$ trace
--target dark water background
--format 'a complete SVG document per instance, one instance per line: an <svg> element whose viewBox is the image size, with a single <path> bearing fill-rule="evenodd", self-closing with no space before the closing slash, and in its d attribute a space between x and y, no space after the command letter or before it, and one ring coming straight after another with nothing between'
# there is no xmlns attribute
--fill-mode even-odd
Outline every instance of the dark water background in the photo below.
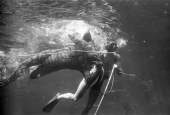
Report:
<svg viewBox="0 0 170 115"><path fill-rule="evenodd" d="M44 30L40 32L34 30L43 24L48 28L59 19L75 19L84 20L95 26L106 26L102 30L106 33L112 33L112 35L117 35L114 33L117 27L121 30L118 34L128 40L127 46L118 50L118 52L122 58L122 67L126 73L134 73L137 75L138 79L127 77L118 77L117 75L115 79L114 90L118 90L110 94L105 97L98 113L100 115L170 115L170 92L169 88L170 78L169 66L170 48L170 15L169 0L107 0L108 6L105 1L96 0L92 2L94 0L80 0L78 5L76 0L26 0L1 0L0 5L1 10L0 25L0 37L1 71L4 71L4 66L7 65L11 66L12 62L19 62L26 58L24 57L17 58L16 54L32 54L48 48L58 48L63 47L58 44L56 45L50 45L46 43L54 36L53 33L46 36L42 34ZM48 101L57 93L74 92L82 78L80 73L76 71L62 70L43 77L39 79L31 80L26 79L20 80L3 89L0 89L0 97L1 115L46 115L41 110ZM79 115L85 106L88 95L88 91L81 100L77 102L65 101L61 101L53 110L49 115ZM99 98L89 114L94 114L95 111L100 98ZM38 38L44 38L42 43ZM5 58L6 54L11 58ZM91 5L96 2L95 6Z"/></svg>

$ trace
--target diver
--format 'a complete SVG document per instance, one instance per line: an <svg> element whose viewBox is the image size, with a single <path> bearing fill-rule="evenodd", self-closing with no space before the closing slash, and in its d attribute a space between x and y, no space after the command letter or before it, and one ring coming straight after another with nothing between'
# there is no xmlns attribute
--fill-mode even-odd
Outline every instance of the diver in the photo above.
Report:
<svg viewBox="0 0 170 115"><path fill-rule="evenodd" d="M103 66L102 64L104 71L104 75L102 76L100 75L99 79L97 81L90 89L88 98L87 103L81 115L87 115L89 111L90 111L97 99L99 95L100 93L101 95L101 90L104 80L108 79L111 73L111 72L113 65L117 65L117 66L114 71L114 73L115 73L119 76L126 76L137 77L133 74L130 74L124 73L122 69L121 68L121 59L120 55L116 53L117 49L117 45L116 42L112 42L106 47L108 48L106 48L108 52L107 56L103 59Z"/></svg>

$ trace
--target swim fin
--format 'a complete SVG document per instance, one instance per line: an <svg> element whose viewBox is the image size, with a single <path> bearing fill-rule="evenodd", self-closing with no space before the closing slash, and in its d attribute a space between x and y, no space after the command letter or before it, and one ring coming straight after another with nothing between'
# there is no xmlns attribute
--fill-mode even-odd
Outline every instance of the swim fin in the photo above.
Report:
<svg viewBox="0 0 170 115"><path fill-rule="evenodd" d="M42 110L47 113L50 113L51 111L59 101L58 96L60 94L58 94L52 98L46 105Z"/></svg>

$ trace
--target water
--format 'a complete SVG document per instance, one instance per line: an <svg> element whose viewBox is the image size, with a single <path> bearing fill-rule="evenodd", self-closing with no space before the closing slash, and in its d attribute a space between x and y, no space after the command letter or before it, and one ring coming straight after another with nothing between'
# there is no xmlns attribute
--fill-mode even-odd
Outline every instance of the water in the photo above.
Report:
<svg viewBox="0 0 170 115"><path fill-rule="evenodd" d="M0 3L1 12L0 23L0 60L1 77L8 76L21 62L34 54L47 49L53 49L60 48L73 44L68 38L67 34L76 34L77 39L81 39L86 30L90 29L96 45L100 46L100 50L104 50L104 46L107 41L107 36L111 40L118 38L119 47L120 47L128 42L127 46L118 49L118 53L122 56L122 67L126 73L135 73L138 78L124 77L120 77L116 76L113 89L116 91L105 97L98 113L100 115L162 115L170 115L169 106L169 98L170 94L169 87L169 62L168 58L170 53L169 47L170 43L169 38L169 14L170 10L169 8L170 0L164 0L161 1L157 0L92 0L26 0L2 0ZM6 115L40 115L44 114L41 109L57 92L65 93L66 92L74 92L82 78L80 73L76 71L63 70L45 76L39 79L31 80L26 79L25 77L5 88L0 90L1 106L2 109L1 114ZM63 101L56 106L50 114L71 115L80 114L85 106L88 95L88 91L81 100L77 102ZM97 105L101 96L100 96L89 114L94 114Z"/></svg>

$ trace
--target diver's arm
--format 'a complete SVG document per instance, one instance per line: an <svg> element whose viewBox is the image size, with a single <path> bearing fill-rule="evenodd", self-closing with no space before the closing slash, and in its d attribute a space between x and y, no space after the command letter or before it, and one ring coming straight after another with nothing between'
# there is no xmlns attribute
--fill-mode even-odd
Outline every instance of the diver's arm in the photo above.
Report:
<svg viewBox="0 0 170 115"><path fill-rule="evenodd" d="M130 74L123 72L123 70L119 67L118 66L114 69L116 69L116 74L120 76L125 76L136 77L135 74Z"/></svg>
<svg viewBox="0 0 170 115"><path fill-rule="evenodd" d="M121 68L121 58L119 54L114 53L114 54L116 58L116 63L113 65L117 65L115 66L116 68L115 69L117 75L122 76L123 74L122 75L123 70ZM118 67L116 67L116 66L117 66Z"/></svg>
<svg viewBox="0 0 170 115"><path fill-rule="evenodd" d="M116 58L116 62L115 65L117 65L116 69L116 73L120 76L125 76L136 77L135 74L130 74L123 72L123 71L121 67L121 59L120 55L115 53Z"/></svg>
<svg viewBox="0 0 170 115"><path fill-rule="evenodd" d="M136 75L134 74L130 74L122 72L119 72L124 76L136 77Z"/></svg>

